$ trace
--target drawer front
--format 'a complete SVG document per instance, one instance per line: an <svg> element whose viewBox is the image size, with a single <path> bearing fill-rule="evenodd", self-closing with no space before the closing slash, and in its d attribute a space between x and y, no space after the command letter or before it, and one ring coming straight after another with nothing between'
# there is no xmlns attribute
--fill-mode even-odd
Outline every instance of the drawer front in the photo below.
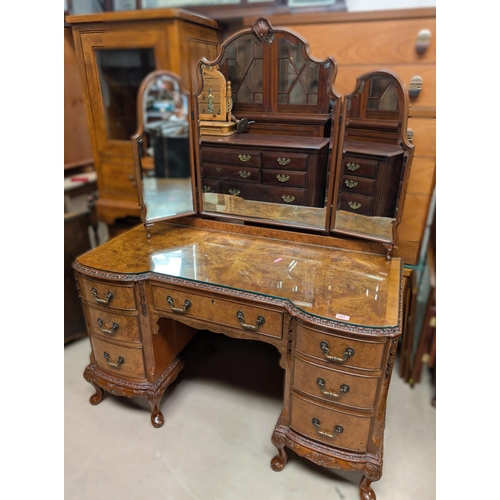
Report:
<svg viewBox="0 0 500 500"><path fill-rule="evenodd" d="M292 170L306 170L308 163L309 155L305 154L291 153L277 151L275 152L262 152L262 160L263 168Z"/></svg>
<svg viewBox="0 0 500 500"><path fill-rule="evenodd" d="M355 175L361 177L366 177L375 178L377 174L378 166L378 162L376 161L362 158L345 156L343 159L343 175Z"/></svg>
<svg viewBox="0 0 500 500"><path fill-rule="evenodd" d="M229 300L221 299L189 292L157 286L152 286L153 298L153 304L155 308L169 313L169 317L178 317L182 316L208 322L232 327L238 330L245 330L259 335L263 335L281 339L283 326L283 315L281 311L266 308L252 305L247 305ZM167 297L171 297L172 305L168 302Z"/></svg>
<svg viewBox="0 0 500 500"><path fill-rule="evenodd" d="M325 365L339 368L344 367L349 367L376 371L381 369L384 350L384 344L382 343L359 341L303 327L302 325L298 325L297 330L297 335L296 350L310 356L326 364ZM332 357L340 359L331 359Z"/></svg>
<svg viewBox="0 0 500 500"><path fill-rule="evenodd" d="M378 378L364 376L353 374L343 371L326 368L320 365L305 361L296 356L295 361L293 384L296 389L313 396L320 398L326 402L344 405L359 409L373 409L375 400L377 392Z"/></svg>
<svg viewBox="0 0 500 500"><path fill-rule="evenodd" d="M271 203L278 203L294 205L303 205L305 197L305 189L289 187L268 186L248 183L249 184L227 181L221 181L221 193L228 194L232 194L244 199L259 201L265 201Z"/></svg>
<svg viewBox="0 0 500 500"><path fill-rule="evenodd" d="M352 193L341 192L340 199L339 208L342 210L362 215L371 215L373 210L373 198L368 196Z"/></svg>
<svg viewBox="0 0 500 500"><path fill-rule="evenodd" d="M373 196L374 193L375 181L374 179L367 179L359 177L345 175L342 177L341 190L347 194L350 193L355 193L369 196Z"/></svg>
<svg viewBox="0 0 500 500"><path fill-rule="evenodd" d="M221 165L204 164L202 166L202 175L205 176L220 179L261 183L261 172L260 168L242 167L236 167Z"/></svg>
<svg viewBox="0 0 500 500"><path fill-rule="evenodd" d="M202 159L203 163L224 163L234 165L240 165L250 167L261 167L261 151L246 150L239 148L232 149L226 148L218 148L202 147Z"/></svg>
<svg viewBox="0 0 500 500"><path fill-rule="evenodd" d="M306 172L296 172L286 171L272 170L262 170L262 182L269 185L274 185L288 187L297 187L302 188L306 186Z"/></svg>
<svg viewBox="0 0 500 500"><path fill-rule="evenodd" d="M125 347L121 345L103 341L95 337L91 337L91 341L95 358L98 366L103 370L116 375L120 375L131 378L140 379L146 378L142 349L139 347Z"/></svg>
<svg viewBox="0 0 500 500"><path fill-rule="evenodd" d="M206 193L212 192L215 193L219 193L220 191L220 181L216 179L209 178L203 177L202 181L203 187L203 192Z"/></svg>
<svg viewBox="0 0 500 500"><path fill-rule="evenodd" d="M90 303L107 307L125 310L135 310L136 308L133 285L116 285L90 280L86 278L79 278L80 294Z"/></svg>
<svg viewBox="0 0 500 500"><path fill-rule="evenodd" d="M368 416L357 415L337 409L333 409L315 403L292 393L291 414L290 425L292 429L310 438L328 445L358 452L366 452L372 417ZM337 430L342 432L335 432Z"/></svg>
<svg viewBox="0 0 500 500"><path fill-rule="evenodd" d="M137 316L120 315L112 311L107 311L91 307L84 305L84 309L89 327L92 331L102 336L126 342L141 343L139 324Z"/></svg>

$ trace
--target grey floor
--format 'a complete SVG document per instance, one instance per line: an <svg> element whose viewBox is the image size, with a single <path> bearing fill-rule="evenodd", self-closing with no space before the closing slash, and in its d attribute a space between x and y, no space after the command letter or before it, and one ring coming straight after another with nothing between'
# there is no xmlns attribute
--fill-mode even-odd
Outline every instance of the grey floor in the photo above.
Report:
<svg viewBox="0 0 500 500"><path fill-rule="evenodd" d="M195 341L190 361L176 382L168 388L160 404L166 422L159 430L151 426L149 405L144 398L129 399L106 394L100 405L92 406L88 400L94 393L93 387L83 379L83 372L89 360L90 346L87 338L72 342L64 347L65 391L64 467L66 500L140 500L149 498L175 500L244 500L265 499L358 500L359 474L324 469L290 452L288 463L282 472L273 472L269 463L277 451L269 440L281 410L283 374L275 348L264 343L240 340L201 331ZM373 484L378 500L434 500L436 496L436 409L430 402L435 393L428 370L424 369L421 383L412 388L399 377L396 363L388 398L386 425L383 477Z"/></svg>

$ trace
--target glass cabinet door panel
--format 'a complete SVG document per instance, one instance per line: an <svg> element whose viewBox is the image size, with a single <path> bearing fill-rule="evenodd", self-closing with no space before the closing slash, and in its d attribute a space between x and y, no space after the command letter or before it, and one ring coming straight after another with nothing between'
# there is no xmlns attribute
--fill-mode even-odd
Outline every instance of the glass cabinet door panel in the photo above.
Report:
<svg viewBox="0 0 500 500"><path fill-rule="evenodd" d="M105 115L107 138L111 139L128 141L136 130L137 122L136 102L139 87L144 77L155 69L154 50L149 48L141 49L102 49L96 50L96 60L100 77L100 85Z"/></svg>

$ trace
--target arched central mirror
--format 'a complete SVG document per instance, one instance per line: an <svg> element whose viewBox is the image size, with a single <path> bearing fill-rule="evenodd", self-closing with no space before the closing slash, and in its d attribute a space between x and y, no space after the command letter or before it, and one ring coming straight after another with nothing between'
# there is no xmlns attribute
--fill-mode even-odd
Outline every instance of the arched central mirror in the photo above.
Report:
<svg viewBox="0 0 500 500"><path fill-rule="evenodd" d="M330 211L328 200L333 179L328 174L331 162L336 152L334 136L339 120L339 98L333 91L333 84L336 73L336 62L331 58L321 61L310 57L307 43L298 36L286 30L274 29L267 20L259 18L251 29L241 31L222 44L218 59L211 62L202 59L199 65L200 89L196 96L198 122L200 205L204 213L211 216L218 215L322 231L327 230Z"/></svg>
<svg viewBox="0 0 500 500"><path fill-rule="evenodd" d="M374 71L358 77L354 92L344 97L343 112L344 117L339 152L334 206L337 208L333 218L333 232L378 241L392 246L397 240L396 230L400 221L409 169L413 153L413 146L407 141L407 128L408 100L402 84L395 74L387 71Z"/></svg>
<svg viewBox="0 0 500 500"><path fill-rule="evenodd" d="M138 125L136 134L132 138L135 159L139 201L142 208L142 219L147 228L156 221L195 213L195 193L192 154L189 99L187 94L183 91L179 77L173 73L163 70L157 70L146 76L140 87L137 100Z"/></svg>

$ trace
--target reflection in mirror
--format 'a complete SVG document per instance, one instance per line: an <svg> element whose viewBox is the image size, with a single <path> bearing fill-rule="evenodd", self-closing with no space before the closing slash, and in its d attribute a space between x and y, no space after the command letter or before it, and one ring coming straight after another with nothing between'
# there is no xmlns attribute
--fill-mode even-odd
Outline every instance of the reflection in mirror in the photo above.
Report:
<svg viewBox="0 0 500 500"><path fill-rule="evenodd" d="M331 57L319 62L310 56L307 43L294 34L284 30L274 30L267 20L260 18L251 29L238 32L222 44L219 56L215 61L202 60L199 64L200 89L196 96L199 137L201 201L204 212L210 215L232 216L241 219L325 231L330 213L328 198L330 181L333 189L333 176L327 176L337 145L330 139L336 135L340 111L339 98L332 90L337 65Z"/></svg>
<svg viewBox="0 0 500 500"><path fill-rule="evenodd" d="M379 71L366 74L358 78L355 91L346 97L344 103L344 126L339 156L334 203L336 207L333 230L348 235L380 241L388 246L389 252L397 239L396 230L400 221L406 188L406 183L413 154L413 147L407 140L408 101L402 84L394 74L386 71Z"/></svg>
<svg viewBox="0 0 500 500"><path fill-rule="evenodd" d="M139 91L137 101L138 128L136 133L132 138L139 194L139 201L142 208L142 220L147 229L153 222L177 216L194 213L194 199L189 118L189 98L182 90L179 77L169 71L159 70L151 73L144 78Z"/></svg>

